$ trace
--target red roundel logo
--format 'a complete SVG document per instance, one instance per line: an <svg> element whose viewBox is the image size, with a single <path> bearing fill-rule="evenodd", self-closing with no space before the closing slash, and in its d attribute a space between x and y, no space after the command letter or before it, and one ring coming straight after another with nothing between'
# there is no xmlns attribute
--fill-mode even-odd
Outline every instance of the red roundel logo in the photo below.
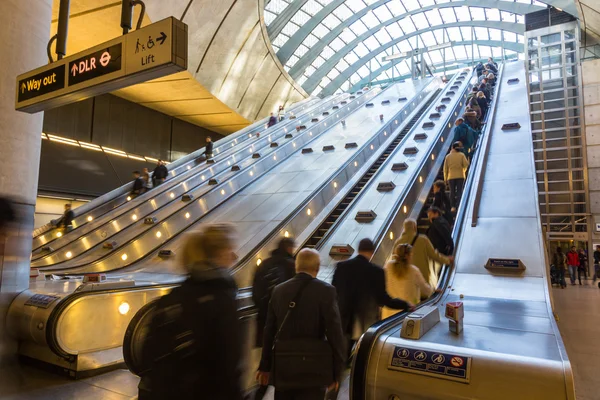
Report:
<svg viewBox="0 0 600 400"><path fill-rule="evenodd" d="M455 367L459 367L463 366L464 362L463 358L457 356L453 356L451 360L451 364Z"/></svg>

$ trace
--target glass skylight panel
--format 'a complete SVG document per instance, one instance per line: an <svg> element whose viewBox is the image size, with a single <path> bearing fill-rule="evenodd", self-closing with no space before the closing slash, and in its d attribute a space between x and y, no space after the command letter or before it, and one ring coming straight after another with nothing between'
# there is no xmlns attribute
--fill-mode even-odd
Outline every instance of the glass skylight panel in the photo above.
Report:
<svg viewBox="0 0 600 400"><path fill-rule="evenodd" d="M517 38L515 33L507 31L504 31L504 40L507 42L516 42Z"/></svg>
<svg viewBox="0 0 600 400"><path fill-rule="evenodd" d="M502 41L502 35L501 30L490 28L489 31L490 40Z"/></svg>
<svg viewBox="0 0 600 400"><path fill-rule="evenodd" d="M488 20L495 21L500 21L500 11L497 9L493 8L487 8L489 9L485 9L485 12Z"/></svg>
<svg viewBox="0 0 600 400"><path fill-rule="evenodd" d="M391 41L392 39L385 29L382 29L375 34L375 36L377 39L382 45L387 43Z"/></svg>
<svg viewBox="0 0 600 400"><path fill-rule="evenodd" d="M271 0L267 6L266 5L265 9L272 12L276 14L280 14L288 5L288 3L282 0Z"/></svg>
<svg viewBox="0 0 600 400"><path fill-rule="evenodd" d="M361 58L365 56L369 53L369 49L362 43L360 43L354 50L357 56Z"/></svg>
<svg viewBox="0 0 600 400"><path fill-rule="evenodd" d="M491 48L488 46L483 46L479 45L481 46L477 46L479 50L479 54L481 58L487 58L491 56L492 56Z"/></svg>
<svg viewBox="0 0 600 400"><path fill-rule="evenodd" d="M358 36L362 34L368 30L368 29L361 20L359 20L350 25L350 29Z"/></svg>
<svg viewBox="0 0 600 400"><path fill-rule="evenodd" d="M476 40L489 40L489 35L487 29L488 28L476 27L475 28L475 34Z"/></svg>
<svg viewBox="0 0 600 400"><path fill-rule="evenodd" d="M456 27L449 27L451 28L446 28L447 33L450 39L450 41L462 41L463 39L460 30L460 28Z"/></svg>
<svg viewBox="0 0 600 400"><path fill-rule="evenodd" d="M517 39L518 43L524 43L524 36L519 34L517 34Z"/></svg>
<svg viewBox="0 0 600 400"><path fill-rule="evenodd" d="M438 44L439 43L440 44L445 43L450 41L447 35L445 35L445 31L442 29L437 29L433 31L433 33Z"/></svg>
<svg viewBox="0 0 600 400"><path fill-rule="evenodd" d="M334 2L334 0L317 0L318 2L324 6L326 6Z"/></svg>
<svg viewBox="0 0 600 400"><path fill-rule="evenodd" d="M365 40L363 42L366 47L371 51L372 51L378 48L380 45L376 38L374 36L370 36Z"/></svg>
<svg viewBox="0 0 600 400"><path fill-rule="evenodd" d="M421 7L417 0L403 0L403 4L407 11L412 11L421 8Z"/></svg>
<svg viewBox="0 0 600 400"><path fill-rule="evenodd" d="M446 8L441 8L439 9L439 13L441 14L443 22L446 23L450 23L457 22L456 16L453 10L453 8L448 7Z"/></svg>
<svg viewBox="0 0 600 400"><path fill-rule="evenodd" d="M311 94L311 96L318 96L323 89L322 87L318 86Z"/></svg>
<svg viewBox="0 0 600 400"><path fill-rule="evenodd" d="M332 50L329 46L325 46L325 47L321 53L320 56L327 60L332 57L335 53L333 49Z"/></svg>
<svg viewBox="0 0 600 400"><path fill-rule="evenodd" d="M319 39L311 33L306 37L302 43L304 45L308 48L310 49L311 48L319 41Z"/></svg>
<svg viewBox="0 0 600 400"><path fill-rule="evenodd" d="M335 68L342 72L349 67L349 64L343 59L336 64Z"/></svg>
<svg viewBox="0 0 600 400"><path fill-rule="evenodd" d="M327 77L331 80L335 79L340 73L337 69L333 68L327 75Z"/></svg>
<svg viewBox="0 0 600 400"><path fill-rule="evenodd" d="M311 17L310 15L300 10L291 18L291 21L295 23L300 26L304 25Z"/></svg>
<svg viewBox="0 0 600 400"><path fill-rule="evenodd" d="M284 70L287 72L289 72L290 68L287 64L283 66Z"/></svg>
<svg viewBox="0 0 600 400"><path fill-rule="evenodd" d="M425 46L432 46L437 44L434 34L430 31L429 32L425 32L420 35L421 39L421 43L424 43Z"/></svg>
<svg viewBox="0 0 600 400"><path fill-rule="evenodd" d="M455 60L454 51L453 53L452 47L444 49L441 50L442 54L446 54L445 55L446 62L451 62Z"/></svg>
<svg viewBox="0 0 600 400"><path fill-rule="evenodd" d="M453 49L455 53L457 61L458 60L463 60L467 58L467 54L465 50L465 46L460 45L458 46L454 46Z"/></svg>
<svg viewBox="0 0 600 400"><path fill-rule="evenodd" d="M264 15L265 22L266 26L269 26L276 18L276 14L269 12L265 10Z"/></svg>
<svg viewBox="0 0 600 400"><path fill-rule="evenodd" d="M320 39L324 37L328 32L329 34L329 29L323 25L323 22L316 27L315 28L312 32L316 37Z"/></svg>
<svg viewBox="0 0 600 400"><path fill-rule="evenodd" d="M370 59L369 62L372 69L373 70L381 68L382 64L379 62L377 57L374 57ZM382 54L384 53L379 53Z"/></svg>
<svg viewBox="0 0 600 400"><path fill-rule="evenodd" d="M434 64L442 63L443 61L443 59L442 54L440 50L433 50L435 51L430 51L428 54Z"/></svg>
<svg viewBox="0 0 600 400"><path fill-rule="evenodd" d="M502 11L501 12L501 17L502 21L509 22L516 22L516 19L514 14L508 12Z"/></svg>
<svg viewBox="0 0 600 400"><path fill-rule="evenodd" d="M316 71L316 68L311 65L307 67L305 71L305 75L310 76Z"/></svg>
<svg viewBox="0 0 600 400"><path fill-rule="evenodd" d="M366 7L366 4L361 0L345 0L345 5L349 7L355 13L361 10Z"/></svg>
<svg viewBox="0 0 600 400"><path fill-rule="evenodd" d="M397 69L399 73L399 75L405 75L410 73L410 68L407 61L403 61L401 64L397 65Z"/></svg>
<svg viewBox="0 0 600 400"><path fill-rule="evenodd" d="M532 4L538 6L546 8L547 6L547 5L539 1L535 0L533 0Z"/></svg>
<svg viewBox="0 0 600 400"><path fill-rule="evenodd" d="M329 47L330 47L335 51L337 52L338 51L345 46L345 43L338 37L333 40L333 41L329 43Z"/></svg>
<svg viewBox="0 0 600 400"><path fill-rule="evenodd" d="M502 51L501 47L493 47L492 49L492 53L494 58L501 58L502 56Z"/></svg>
<svg viewBox="0 0 600 400"><path fill-rule="evenodd" d="M475 40L475 38L473 35L472 27L461 27L460 29L462 33L462 35L465 41L471 41L472 39Z"/></svg>
<svg viewBox="0 0 600 400"><path fill-rule="evenodd" d="M352 42L355 38L356 40L356 35L353 33L351 29L347 27L346 29L345 27L339 37L343 40L346 44Z"/></svg>
<svg viewBox="0 0 600 400"><path fill-rule="evenodd" d="M360 58L353 52L349 52L344 58L345 61L350 65L354 64Z"/></svg>
<svg viewBox="0 0 600 400"><path fill-rule="evenodd" d="M308 78L304 75L302 76L295 81L301 86L305 83Z"/></svg>
<svg viewBox="0 0 600 400"><path fill-rule="evenodd" d="M443 22L439 12L438 9L436 9L425 12L425 14L431 26L441 25Z"/></svg>
<svg viewBox="0 0 600 400"><path fill-rule="evenodd" d="M299 26L293 23L289 22L290 23L286 24L282 30L282 33L288 36L289 37L293 36L293 34L297 32L299 28Z"/></svg>
<svg viewBox="0 0 600 400"><path fill-rule="evenodd" d="M358 71L359 74L364 77L369 77L370 70L369 69L367 65L363 65Z"/></svg>
<svg viewBox="0 0 600 400"><path fill-rule="evenodd" d="M380 24L380 22L377 18L372 12L369 12L365 15L361 18L361 19L366 26L370 29Z"/></svg>
<svg viewBox="0 0 600 400"><path fill-rule="evenodd" d="M331 30L332 30L340 24L341 22L334 14L330 14L323 20L323 24L328 28Z"/></svg>
<svg viewBox="0 0 600 400"><path fill-rule="evenodd" d="M308 51L309 49L305 45L301 45L294 51L294 55L298 56L296 57L301 57L305 55Z"/></svg>
<svg viewBox="0 0 600 400"><path fill-rule="evenodd" d="M379 0L364 0L364 1L367 5L371 5L377 2Z"/></svg>
<svg viewBox="0 0 600 400"><path fill-rule="evenodd" d="M391 12L394 16L398 16L407 12L406 11L400 0L391 0L391 1L387 3L387 6Z"/></svg>
<svg viewBox="0 0 600 400"><path fill-rule="evenodd" d="M394 17L392 15L390 12L386 6L387 5L382 5L374 10L374 13L380 21L386 21Z"/></svg>
<svg viewBox="0 0 600 400"><path fill-rule="evenodd" d="M419 0L419 2L421 5L421 7L425 7L434 5L435 3L435 1L433 0Z"/></svg>
<svg viewBox="0 0 600 400"><path fill-rule="evenodd" d="M477 46L472 46L468 45L470 46L465 46L465 50L467 55L467 59L478 58ZM473 50L475 51L475 55L473 57Z"/></svg>
<svg viewBox="0 0 600 400"><path fill-rule="evenodd" d="M469 13L468 7L464 6L460 7L455 7L454 10L456 13L459 22L467 21L471 21L471 17Z"/></svg>
<svg viewBox="0 0 600 400"><path fill-rule="evenodd" d="M407 40L404 40L399 43L398 43L396 47L398 48L399 52L407 52L412 50L413 49L412 47Z"/></svg>
<svg viewBox="0 0 600 400"><path fill-rule="evenodd" d="M416 29L410 17L405 17L407 18L403 18L399 23L400 26L406 35L413 32L417 30Z"/></svg>
<svg viewBox="0 0 600 400"><path fill-rule="evenodd" d="M485 12L483 8L477 7L470 7L471 17L472 15L472 20L484 21L485 19Z"/></svg>
<svg viewBox="0 0 600 400"><path fill-rule="evenodd" d="M280 33L275 39L272 43L275 46L280 47L290 38L288 37L282 33Z"/></svg>
<svg viewBox="0 0 600 400"><path fill-rule="evenodd" d="M351 17L354 14L346 5L342 4L342 5L335 9L333 12L340 20L344 21Z"/></svg>
<svg viewBox="0 0 600 400"><path fill-rule="evenodd" d="M451 0L437 0L436 3L438 4L442 4L451 2Z"/></svg>
<svg viewBox="0 0 600 400"><path fill-rule="evenodd" d="M316 14L323 8L320 4L313 0L309 0L302 6L301 10L313 16Z"/></svg>
<svg viewBox="0 0 600 400"><path fill-rule="evenodd" d="M289 58L289 59L287 63L286 63L290 68L294 66L299 59L297 56L293 55Z"/></svg>
<svg viewBox="0 0 600 400"><path fill-rule="evenodd" d="M522 24L524 23L524 16L522 15L516 15L516 22Z"/></svg>
<svg viewBox="0 0 600 400"><path fill-rule="evenodd" d="M361 79L361 77L358 73L354 73L350 78L350 82L353 84L354 84L358 83Z"/></svg>
<svg viewBox="0 0 600 400"><path fill-rule="evenodd" d="M429 25L425 16L423 13L419 13L411 16L413 22L417 29L418 30L426 29L430 26Z"/></svg>
<svg viewBox="0 0 600 400"><path fill-rule="evenodd" d="M324 64L326 60L323 57L319 56L313 61L312 66L313 66L318 69L319 68Z"/></svg>

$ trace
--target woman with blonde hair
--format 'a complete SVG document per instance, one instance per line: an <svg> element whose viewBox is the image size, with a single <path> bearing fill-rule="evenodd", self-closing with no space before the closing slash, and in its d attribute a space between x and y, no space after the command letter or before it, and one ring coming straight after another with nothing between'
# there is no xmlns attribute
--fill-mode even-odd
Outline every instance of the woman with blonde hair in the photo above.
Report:
<svg viewBox="0 0 600 400"><path fill-rule="evenodd" d="M189 234L180 255L183 268L188 272L188 279L157 301L149 329L147 341L144 345L144 360L147 360L146 371L140 374L139 400L172 398L183 399L242 400L242 338L236 301L237 287L229 272L237 258L234 252L235 244L235 232L231 225L215 224L206 226L201 231Z"/></svg>
<svg viewBox="0 0 600 400"><path fill-rule="evenodd" d="M437 286L437 269L434 269L434 262L438 262L439 266L451 263L453 260L453 256L446 256L440 253L436 250L427 236L418 234L416 221L413 219L406 219L403 226L403 230L399 238L394 245L394 250L400 244L410 244L412 248L412 259L415 265L420 271L426 282L429 282L433 287Z"/></svg>
<svg viewBox="0 0 600 400"><path fill-rule="evenodd" d="M409 244L402 243L395 246L392 258L388 261L384 267L386 278L386 289L390 296L398 298L402 298L414 304L418 304L421 300L429 297L433 292L432 287L428 284L418 268L412 264L412 259L413 247ZM382 311L382 318L386 318L397 313L399 311L384 307Z"/></svg>

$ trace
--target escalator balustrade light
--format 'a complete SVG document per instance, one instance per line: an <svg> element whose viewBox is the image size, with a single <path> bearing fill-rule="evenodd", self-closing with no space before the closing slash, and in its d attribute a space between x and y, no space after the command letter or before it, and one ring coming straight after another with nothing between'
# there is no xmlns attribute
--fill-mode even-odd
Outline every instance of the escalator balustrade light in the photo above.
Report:
<svg viewBox="0 0 600 400"><path fill-rule="evenodd" d="M250 171L249 174L251 176L255 175L254 174L253 171Z"/></svg>
<svg viewBox="0 0 600 400"><path fill-rule="evenodd" d="M324 123L325 128L327 125L327 123Z"/></svg>
<svg viewBox="0 0 600 400"><path fill-rule="evenodd" d="M128 257L128 255L124 253L124 254L121 255L121 259L124 261L126 261Z"/></svg>
<svg viewBox="0 0 600 400"><path fill-rule="evenodd" d="M337 182L333 182L333 187L336 188L337 188L338 184L337 186Z"/></svg>
<svg viewBox="0 0 600 400"><path fill-rule="evenodd" d="M284 237L286 238L290 238L288 237L290 236L288 231L285 231L284 233Z"/></svg>
<svg viewBox="0 0 600 400"><path fill-rule="evenodd" d="M462 108L463 103L461 102L460 101L459 106L461 106Z"/></svg>
<svg viewBox="0 0 600 400"><path fill-rule="evenodd" d="M190 213L188 212L186 212L185 217L187 219L191 218L190 217Z"/></svg>
<svg viewBox="0 0 600 400"><path fill-rule="evenodd" d="M406 214L408 212L408 208L405 204L405 206L403 206L403 212Z"/></svg>
<svg viewBox="0 0 600 400"><path fill-rule="evenodd" d="M62 233L61 232L57 232L56 235L57 239L58 238L62 237Z"/></svg>
<svg viewBox="0 0 600 400"><path fill-rule="evenodd" d="M190 170L191 168L192 167L188 165L187 168L187 170Z"/></svg>
<svg viewBox="0 0 600 400"><path fill-rule="evenodd" d="M374 148L374 147L371 143L370 148L372 151Z"/></svg>
<svg viewBox="0 0 600 400"><path fill-rule="evenodd" d="M435 160L435 156L433 153L431 156L432 161L433 160Z"/></svg>
<svg viewBox="0 0 600 400"><path fill-rule="evenodd" d="M119 305L118 310L121 315L127 315L130 310L130 305L126 302L124 302Z"/></svg>
<svg viewBox="0 0 600 400"><path fill-rule="evenodd" d="M248 134L248 137L251 138L252 136L252 134Z"/></svg>
<svg viewBox="0 0 600 400"><path fill-rule="evenodd" d="M170 199L171 197L172 199L176 196L175 195L174 193L170 193L169 197L170 195Z"/></svg>
<svg viewBox="0 0 600 400"><path fill-rule="evenodd" d="M273 161L274 159L276 162L277 158L275 154L273 157Z"/></svg>
<svg viewBox="0 0 600 400"><path fill-rule="evenodd" d="M221 195L225 195L225 191L223 188L221 191Z"/></svg>
<svg viewBox="0 0 600 400"><path fill-rule="evenodd" d="M233 143L231 143L231 144L233 148L235 144Z"/></svg>
<svg viewBox="0 0 600 400"><path fill-rule="evenodd" d="M67 258L71 258L73 255L71 251L69 251L65 253L65 255Z"/></svg>
<svg viewBox="0 0 600 400"><path fill-rule="evenodd" d="M129 196L125 199L128 201L131 201L132 200L131 196Z"/></svg>
<svg viewBox="0 0 600 400"><path fill-rule="evenodd" d="M441 141L443 144L444 140L444 137L441 137Z"/></svg>
<svg viewBox="0 0 600 400"><path fill-rule="evenodd" d="M163 235L162 234L159 230L157 233L156 231L156 237L159 238Z"/></svg>
<svg viewBox="0 0 600 400"><path fill-rule="evenodd" d="M358 162L356 160L354 163L355 168L356 167L358 166Z"/></svg>
<svg viewBox="0 0 600 400"><path fill-rule="evenodd" d="M310 216L312 212L310 208L308 208L307 211L307 215L309 215Z"/></svg>
<svg viewBox="0 0 600 400"><path fill-rule="evenodd" d="M94 219L93 218L92 216L88 216L87 219L88 222L90 222Z"/></svg>
<svg viewBox="0 0 600 400"><path fill-rule="evenodd" d="M132 218L132 220L136 221L138 218L136 214L133 214L131 218Z"/></svg>
<svg viewBox="0 0 600 400"><path fill-rule="evenodd" d="M256 262L256 265L259 266L261 265L262 261L262 259L258 258Z"/></svg>
<svg viewBox="0 0 600 400"><path fill-rule="evenodd" d="M395 124L397 125L398 124L398 120L395 120Z"/></svg>
<svg viewBox="0 0 600 400"><path fill-rule="evenodd" d="M392 231L391 232L390 230L389 235L390 240L394 240L394 235Z"/></svg>
<svg viewBox="0 0 600 400"><path fill-rule="evenodd" d="M309 132L309 135L312 136L314 134L311 132Z"/></svg>
<svg viewBox="0 0 600 400"><path fill-rule="evenodd" d="M422 176L419 176L419 183L422 183L423 181L423 180Z"/></svg>

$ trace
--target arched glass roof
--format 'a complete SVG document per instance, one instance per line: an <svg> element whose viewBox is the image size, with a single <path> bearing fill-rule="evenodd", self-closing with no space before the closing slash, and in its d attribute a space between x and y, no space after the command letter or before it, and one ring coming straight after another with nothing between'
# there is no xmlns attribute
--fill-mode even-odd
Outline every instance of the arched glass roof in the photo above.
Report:
<svg viewBox="0 0 600 400"><path fill-rule="evenodd" d="M523 52L524 14L545 8L545 4L535 0L287 0L272 0L265 6L264 17L273 47L279 59L289 73L309 94L326 96L341 88L353 90L369 82L383 81L410 76L410 61L407 57L384 63L383 56L405 53L418 48L427 50L424 56L427 64L438 72L443 72L444 67L449 70L479 59L511 57ZM451 47L439 49L442 43L452 43Z"/></svg>

